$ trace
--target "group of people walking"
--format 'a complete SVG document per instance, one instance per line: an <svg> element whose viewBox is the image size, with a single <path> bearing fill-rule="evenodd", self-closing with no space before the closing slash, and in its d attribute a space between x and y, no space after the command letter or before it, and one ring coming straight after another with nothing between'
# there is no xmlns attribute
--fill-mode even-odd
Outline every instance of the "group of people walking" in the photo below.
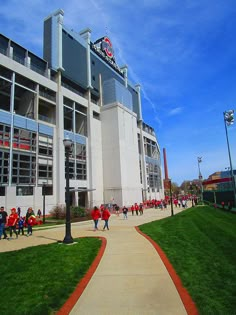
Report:
<svg viewBox="0 0 236 315"><path fill-rule="evenodd" d="M105 231L105 229L109 230L108 222L111 214L110 214L109 210L105 207L100 206L100 211L99 208L95 206L92 211L91 214L92 218L94 222L94 231L98 230L98 224L100 217L103 221L104 219L104 224L103 231Z"/></svg>
<svg viewBox="0 0 236 315"><path fill-rule="evenodd" d="M101 205L99 209L96 205L91 212L91 216L94 222L94 231L98 231L98 227L99 219L100 219L104 221L104 225L102 230L105 231L106 229L109 230L109 219L111 215L111 213L109 209L105 205ZM143 213L143 205L141 202L139 205L136 203L130 207L132 214L136 213L136 215L142 215ZM129 209L127 206L123 206L121 210L123 214L123 219L126 220L128 219L128 215ZM113 208L114 213L118 216L120 215L120 207L116 204Z"/></svg>
<svg viewBox="0 0 236 315"><path fill-rule="evenodd" d="M8 216L8 214L5 210L4 206L0 206L0 239L1 241L3 235L3 239L7 239L12 238L13 234L15 234L15 238L18 238L18 235L24 235L24 231L26 227L27 229L27 234L25 235L29 236L33 234L32 226L36 224L36 217L32 208L33 207L29 207L25 216L21 216L21 210L19 206L16 210L16 208L11 208L11 212ZM9 232L9 236L7 235L7 231Z"/></svg>

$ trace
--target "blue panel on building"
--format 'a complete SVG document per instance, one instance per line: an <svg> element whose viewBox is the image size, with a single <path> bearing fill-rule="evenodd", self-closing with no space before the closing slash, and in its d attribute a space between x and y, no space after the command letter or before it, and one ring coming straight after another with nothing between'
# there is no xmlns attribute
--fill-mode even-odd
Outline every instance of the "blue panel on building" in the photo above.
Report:
<svg viewBox="0 0 236 315"><path fill-rule="evenodd" d="M38 128L38 125L36 121L30 119L26 119L26 129L37 132Z"/></svg>
<svg viewBox="0 0 236 315"><path fill-rule="evenodd" d="M85 146L86 142L86 137L83 136L78 134L75 134L75 142L82 144L84 144Z"/></svg>
<svg viewBox="0 0 236 315"><path fill-rule="evenodd" d="M75 134L71 132L65 130L64 133L64 138L68 137L70 139L74 142L81 144L87 145L86 144L86 137L78 134Z"/></svg>
<svg viewBox="0 0 236 315"><path fill-rule="evenodd" d="M18 115L14 115L14 126L17 127L24 129L26 129L27 125L26 127L26 118Z"/></svg>
<svg viewBox="0 0 236 315"><path fill-rule="evenodd" d="M68 138L72 140L74 143L75 139L74 133L64 130L64 138Z"/></svg>
<svg viewBox="0 0 236 315"><path fill-rule="evenodd" d="M11 123L11 114L8 112L7 112L0 110L0 122L6 124L10 125Z"/></svg>
<svg viewBox="0 0 236 315"><path fill-rule="evenodd" d="M53 136L53 128L49 126L39 123L38 130L40 131L38 132L46 135Z"/></svg>
<svg viewBox="0 0 236 315"><path fill-rule="evenodd" d="M106 105L116 102L118 102L122 104L129 109L133 111L132 96L132 95L128 89L123 85L115 79L111 79L106 81L103 83L103 104Z"/></svg>

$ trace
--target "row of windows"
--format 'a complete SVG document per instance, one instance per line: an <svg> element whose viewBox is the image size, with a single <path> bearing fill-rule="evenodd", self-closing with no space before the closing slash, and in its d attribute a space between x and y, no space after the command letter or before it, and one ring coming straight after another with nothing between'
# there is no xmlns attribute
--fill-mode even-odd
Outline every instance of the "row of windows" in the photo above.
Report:
<svg viewBox="0 0 236 315"><path fill-rule="evenodd" d="M16 186L16 196L28 196L33 195L33 186ZM53 195L53 187L52 185L48 185L44 187L44 190L42 186L42 195ZM6 187L4 186L0 186L0 196L5 196L6 191Z"/></svg>
<svg viewBox="0 0 236 315"><path fill-rule="evenodd" d="M15 184L35 184L36 178L36 156L34 155L25 155L18 153L13 153L13 157L12 178L12 183Z"/></svg>
<svg viewBox="0 0 236 315"><path fill-rule="evenodd" d="M18 149L23 150L29 152L36 152L36 133L25 129L15 128L14 127L13 142L13 149ZM50 136L39 134L38 143L39 141L38 150L38 154L41 155L53 157L53 140L51 136ZM11 131L10 126L2 124L0 124L0 146L7 148L11 147L10 146L10 135Z"/></svg>
<svg viewBox="0 0 236 315"><path fill-rule="evenodd" d="M75 162L70 160L69 163L69 177L70 179L85 180L87 179L87 176L86 163L82 162L83 163L77 162Z"/></svg>
<svg viewBox="0 0 236 315"><path fill-rule="evenodd" d="M146 163L146 168L148 180L148 184L151 188L155 188L160 189L162 187L161 178L161 171L159 166L155 164L150 163Z"/></svg>
<svg viewBox="0 0 236 315"><path fill-rule="evenodd" d="M13 152L12 171L12 183L17 185L18 184L35 184L36 180L36 156L32 154L22 154L18 152ZM52 160L48 159L39 159L38 168L38 179L42 179L43 181L52 180L53 176L53 169ZM9 151L0 151L0 184L8 184L9 180Z"/></svg>
<svg viewBox="0 0 236 315"><path fill-rule="evenodd" d="M23 184L35 185L36 181L36 154L16 152L13 151L12 172L12 183L16 185ZM70 163L70 178L82 180L87 180L86 154L86 145L76 144ZM52 159L42 158L38 158L38 179L40 183L44 181L52 181L53 177L53 164ZM9 158L10 156L9 151L5 150L6 151L0 150L0 184L9 184Z"/></svg>

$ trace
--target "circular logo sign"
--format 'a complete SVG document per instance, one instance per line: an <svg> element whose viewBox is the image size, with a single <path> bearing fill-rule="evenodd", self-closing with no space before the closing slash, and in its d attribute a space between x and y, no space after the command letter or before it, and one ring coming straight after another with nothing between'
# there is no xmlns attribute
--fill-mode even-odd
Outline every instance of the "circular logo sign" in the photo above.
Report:
<svg viewBox="0 0 236 315"><path fill-rule="evenodd" d="M102 42L101 44L101 48L109 58L113 58L114 54L111 41L110 40L108 37L104 37Z"/></svg>

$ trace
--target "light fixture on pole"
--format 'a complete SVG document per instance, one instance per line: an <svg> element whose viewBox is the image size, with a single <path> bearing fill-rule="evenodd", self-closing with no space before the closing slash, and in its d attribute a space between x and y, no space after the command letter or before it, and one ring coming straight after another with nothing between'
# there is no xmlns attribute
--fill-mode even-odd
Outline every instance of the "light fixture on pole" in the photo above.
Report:
<svg viewBox="0 0 236 315"><path fill-rule="evenodd" d="M70 137L66 137L63 141L63 142L65 148L66 166L65 170L66 174L66 228L65 237L63 241L63 243L68 244L73 243L73 239L71 235L71 228L70 209L70 195L69 176L69 156L72 149L73 144L71 139L68 138Z"/></svg>
<svg viewBox="0 0 236 315"><path fill-rule="evenodd" d="M225 127L226 136L228 151L230 165L230 169L232 185L233 189L234 203L234 208L236 205L236 194L235 196L236 191L235 178L233 172L232 162L230 148L228 136L228 132L227 127L232 125L234 122L234 110L229 110L224 112L223 112Z"/></svg>

